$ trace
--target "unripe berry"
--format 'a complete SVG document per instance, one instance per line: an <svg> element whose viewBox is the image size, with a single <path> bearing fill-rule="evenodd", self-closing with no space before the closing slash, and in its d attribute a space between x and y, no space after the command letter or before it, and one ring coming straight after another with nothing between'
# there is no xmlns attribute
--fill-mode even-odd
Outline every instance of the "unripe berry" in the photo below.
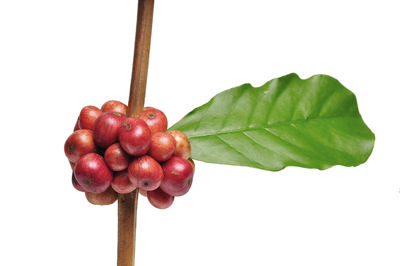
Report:
<svg viewBox="0 0 400 266"><path fill-rule="evenodd" d="M98 205L110 205L114 203L118 198L118 195L110 186L107 190L101 193L96 193L86 192L85 195L87 199L91 204Z"/></svg>
<svg viewBox="0 0 400 266"><path fill-rule="evenodd" d="M102 111L105 112L117 112L126 115L127 110L127 106L123 103L119 101L112 100L110 101L105 102L101 108Z"/></svg>
<svg viewBox="0 0 400 266"><path fill-rule="evenodd" d="M114 178L111 184L112 188L118 193L122 194L126 194L130 193L136 189L136 188L131 182L129 179L128 173L126 169L125 171L119 172L114 173Z"/></svg>
<svg viewBox="0 0 400 266"><path fill-rule="evenodd" d="M167 118L163 112L157 109L153 108L145 108L138 118L140 118L146 122L150 129L153 135L157 132L164 132L168 129L167 128L168 125Z"/></svg>
<svg viewBox="0 0 400 266"><path fill-rule="evenodd" d="M162 168L158 162L148 155L145 155L140 157L133 160L130 164L128 168L129 178L133 185L138 188L144 190L149 191L157 189L160 185L162 181L163 177L163 172Z"/></svg>
<svg viewBox="0 0 400 266"><path fill-rule="evenodd" d="M169 134L174 137L174 138L176 142L176 148L174 154L176 156L180 157L184 159L189 159L189 158L191 154L191 146L188 138L185 133L184 133L180 131L170 131Z"/></svg>
<svg viewBox="0 0 400 266"><path fill-rule="evenodd" d="M153 133L151 140L150 149L148 153L151 156L158 161L161 162L167 161L174 154L176 143L174 138L169 134L165 132L158 132L154 134Z"/></svg>
<svg viewBox="0 0 400 266"><path fill-rule="evenodd" d="M79 117L79 126L81 129L85 129L94 130L94 125L97 119L102 115L102 111L98 108L94 106L85 106L81 111Z"/></svg>
<svg viewBox="0 0 400 266"><path fill-rule="evenodd" d="M118 136L120 143L121 147L129 154L133 156L138 156L143 155L147 153L150 147L151 137L151 132L149 128L146 123L142 120L137 118L127 118L123 123L119 129Z"/></svg>
<svg viewBox="0 0 400 266"><path fill-rule="evenodd" d="M90 153L96 152L96 144L95 146L93 131L84 129L82 129L74 132L69 136L65 143L64 148L64 152L68 159L71 163L75 163L84 155Z"/></svg>
<svg viewBox="0 0 400 266"><path fill-rule="evenodd" d="M105 163L103 158L99 155L95 153L90 153L81 157L77 163L74 170L74 174L76 179L79 184L85 191L95 193L100 193L105 191L111 184L113 176L111 172Z"/></svg>
<svg viewBox="0 0 400 266"><path fill-rule="evenodd" d="M156 190L147 192L147 197L150 203L155 207L161 209L165 209L171 206L174 200L174 197L169 195L160 189L156 189Z"/></svg>
<svg viewBox="0 0 400 266"><path fill-rule="evenodd" d="M119 143L114 143L105 151L104 158L107 165L112 171L122 171L128 168L129 162L130 162L130 158L128 154L123 150Z"/></svg>
<svg viewBox="0 0 400 266"><path fill-rule="evenodd" d="M163 191L172 196L181 196L187 193L191 187L194 173L192 165L186 160L180 157L173 156L171 159L166 162L163 166L164 175L164 179L160 187Z"/></svg>
<svg viewBox="0 0 400 266"><path fill-rule="evenodd" d="M121 125L125 119L125 115L118 113L114 112L106 112L101 115L97 120L94 126L94 138L95 142L99 147L103 148L107 148L118 140L118 131Z"/></svg>

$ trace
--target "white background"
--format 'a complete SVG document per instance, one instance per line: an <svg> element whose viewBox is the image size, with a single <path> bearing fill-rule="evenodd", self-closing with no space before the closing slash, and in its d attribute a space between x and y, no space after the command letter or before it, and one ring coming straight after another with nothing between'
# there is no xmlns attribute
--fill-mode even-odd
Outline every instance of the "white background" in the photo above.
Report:
<svg viewBox="0 0 400 266"><path fill-rule="evenodd" d="M275 173L247 168L205 164L198 162L194 184L189 194L176 200L170 209L163 211L152 208L145 198L140 197L137 244L137 265L234 265L309 266L400 265L400 208L399 103L400 21L398 0L364 1L281 0L277 1L245 0L156 0L151 57L146 104L160 108L167 114L171 125L192 109L204 103L220 91L248 82L258 86L273 78L296 71L303 79L315 74L328 74L334 76L357 95L360 111L377 138L374 152L367 163L357 168L335 167L326 171L291 168ZM137 0L71 0L67 1L41 0L0 0L1 187L0 232L0 265L8 266L19 265L116 265L117 206L95 207L86 202L84 195L74 190L70 182L71 169L63 153L64 141L71 131L80 109L89 104L99 106L108 99L127 100L132 61Z"/></svg>

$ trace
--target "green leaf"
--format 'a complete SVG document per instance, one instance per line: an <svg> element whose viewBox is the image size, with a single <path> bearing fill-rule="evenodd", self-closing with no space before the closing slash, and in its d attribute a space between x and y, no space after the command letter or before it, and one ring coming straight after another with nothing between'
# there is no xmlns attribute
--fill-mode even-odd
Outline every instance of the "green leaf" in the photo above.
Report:
<svg viewBox="0 0 400 266"><path fill-rule="evenodd" d="M371 154L374 144L375 136L364 123L359 112L355 95L335 79L325 75L317 75L305 80L300 79L295 73L273 80L260 87L255 88L247 84L225 91L217 95L204 105L193 110L180 121L168 130L181 130L186 133L190 139L192 147L192 158L204 162L246 166L275 171L281 170L287 166L296 166L308 168L326 169L335 165L356 166L365 162Z"/></svg>

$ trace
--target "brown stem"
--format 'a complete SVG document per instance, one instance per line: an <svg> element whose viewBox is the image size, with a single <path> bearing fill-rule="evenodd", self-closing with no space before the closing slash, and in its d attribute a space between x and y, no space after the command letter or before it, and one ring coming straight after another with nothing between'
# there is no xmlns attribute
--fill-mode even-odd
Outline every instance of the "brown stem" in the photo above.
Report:
<svg viewBox="0 0 400 266"><path fill-rule="evenodd" d="M134 192L124 195L119 193L118 206L118 251L117 266L134 266L135 252L136 228L137 211L138 195L137 188Z"/></svg>
<svg viewBox="0 0 400 266"><path fill-rule="evenodd" d="M139 0L138 9L136 34L134 58L130 91L127 115L131 117L139 115L144 106L149 60L154 4L154 0ZM133 192L125 195L120 194L118 202L118 251L117 266L135 266L135 260L136 226L137 217L138 189Z"/></svg>
<svg viewBox="0 0 400 266"><path fill-rule="evenodd" d="M128 115L133 116L137 115L143 110L146 88L149 59L150 48L152 27L154 4L154 0L139 0L137 23L135 47L135 52L133 65L131 85L128 106Z"/></svg>

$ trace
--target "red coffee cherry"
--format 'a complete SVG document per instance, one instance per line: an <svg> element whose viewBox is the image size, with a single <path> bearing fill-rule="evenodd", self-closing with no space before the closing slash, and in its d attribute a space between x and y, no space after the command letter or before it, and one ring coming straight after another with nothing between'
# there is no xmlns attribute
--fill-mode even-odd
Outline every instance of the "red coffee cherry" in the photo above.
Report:
<svg viewBox="0 0 400 266"><path fill-rule="evenodd" d="M79 126L81 129L85 129L94 130L94 125L97 119L102 115L102 111L98 108L94 106L85 106L81 111L79 117Z"/></svg>
<svg viewBox="0 0 400 266"><path fill-rule="evenodd" d="M104 157L106 163L109 168L113 171L122 171L128 168L129 163L130 161L130 157L122 148L119 143L115 143L110 146L109 146L105 152Z"/></svg>
<svg viewBox="0 0 400 266"><path fill-rule="evenodd" d="M110 205L114 203L118 198L118 195L110 186L107 190L101 193L96 193L86 192L85 195L87 199L91 204L98 205Z"/></svg>
<svg viewBox="0 0 400 266"><path fill-rule="evenodd" d="M176 156L180 157L184 159L189 159L191 152L191 146L188 138L185 133L178 131L170 131L169 134L174 137L174 138L176 142L176 148L174 154Z"/></svg>
<svg viewBox="0 0 400 266"><path fill-rule="evenodd" d="M127 110L127 106L123 103L119 101L111 100L103 104L103 105L101 108L102 111L105 112L115 112L120 113L126 115Z"/></svg>
<svg viewBox="0 0 400 266"><path fill-rule="evenodd" d="M157 109L153 108L145 108L141 114L140 114L139 118L145 121L149 127L153 135L157 132L165 132L167 129L168 124L167 119L167 118L163 112Z"/></svg>
<svg viewBox="0 0 400 266"><path fill-rule="evenodd" d="M148 155L145 155L140 157L133 160L130 164L128 168L129 178L133 185L138 188L144 190L149 191L157 189L160 185L162 181L163 177L163 172L162 168L158 162Z"/></svg>
<svg viewBox="0 0 400 266"><path fill-rule="evenodd" d="M97 120L94 126L94 138L95 142L99 147L103 148L107 148L118 140L118 131L121 125L125 119L125 115L118 113L114 112L106 112L101 115Z"/></svg>
<svg viewBox="0 0 400 266"><path fill-rule="evenodd" d="M104 192L111 184L113 177L112 173L109 169L105 163L104 159L99 155L95 153L90 153L81 157L77 163L74 170L74 175L76 179L79 184L86 192L99 193Z"/></svg>
<svg viewBox="0 0 400 266"><path fill-rule="evenodd" d="M174 154L175 150L176 143L174 138L169 134L165 132L158 132L154 134L153 133L151 140L150 149L148 153L151 156L158 161L161 162L167 161Z"/></svg>
<svg viewBox="0 0 400 266"><path fill-rule="evenodd" d="M174 197L169 195L160 189L156 189L156 190L147 192L147 197L150 203L155 207L159 209L165 209L171 206L174 200Z"/></svg>
<svg viewBox="0 0 400 266"><path fill-rule="evenodd" d="M96 144L95 146L93 131L84 129L82 129L74 132L69 136L65 143L64 148L64 152L68 159L71 163L75 163L84 155L90 153L96 152Z"/></svg>
<svg viewBox="0 0 400 266"><path fill-rule="evenodd" d="M119 129L118 135L121 147L129 154L133 156L138 156L143 155L147 153L150 147L151 137L151 132L149 128L146 123L142 120L137 118L127 118L123 123Z"/></svg>
<svg viewBox="0 0 400 266"><path fill-rule="evenodd" d="M186 160L180 157L173 156L171 159L166 162L163 166L164 175L164 179L160 187L163 191L172 196L182 196L188 192L192 184L193 177L194 171L192 165Z"/></svg>
<svg viewBox="0 0 400 266"><path fill-rule="evenodd" d="M76 180L74 176L74 174L72 174L72 181L73 187L77 190L81 192L85 192L85 191L79 184Z"/></svg>
<svg viewBox="0 0 400 266"><path fill-rule="evenodd" d="M131 182L129 179L128 171L126 169L125 171L119 172L114 173L114 178L111 184L112 188L118 193L123 194L127 194L133 192L136 188Z"/></svg>

